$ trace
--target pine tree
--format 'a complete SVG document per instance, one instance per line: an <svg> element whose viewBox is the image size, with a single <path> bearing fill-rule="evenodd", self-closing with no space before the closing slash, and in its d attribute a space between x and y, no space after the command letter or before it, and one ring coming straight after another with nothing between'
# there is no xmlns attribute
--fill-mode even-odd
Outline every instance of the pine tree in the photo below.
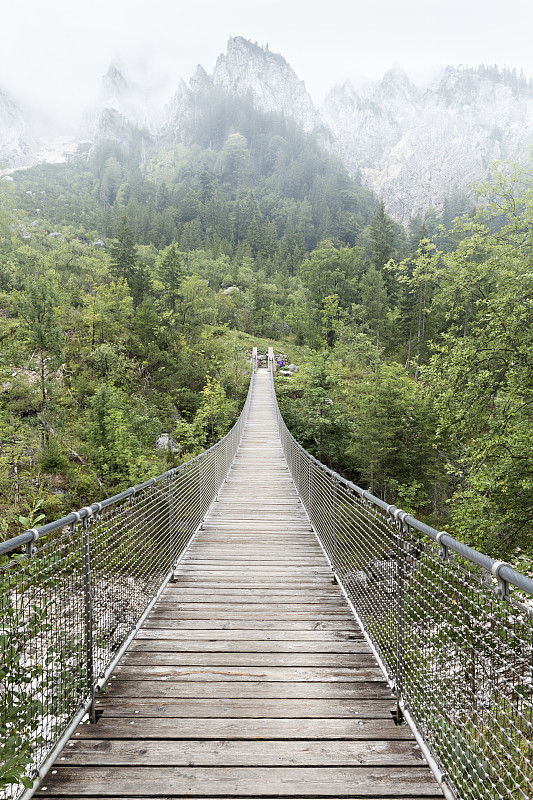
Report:
<svg viewBox="0 0 533 800"><path fill-rule="evenodd" d="M137 264L137 254L134 233L127 217L124 213L120 219L115 239L111 247L111 260L110 271L116 278L125 280L129 286L133 273L135 272Z"/></svg>
<svg viewBox="0 0 533 800"><path fill-rule="evenodd" d="M178 249L176 244L172 244L164 250L162 254L158 258L156 266L158 276L163 284L166 297L166 301L171 310L176 314L180 298L180 289L184 273L183 268L183 254Z"/></svg>
<svg viewBox="0 0 533 800"><path fill-rule="evenodd" d="M110 271L115 277L126 281L132 296L134 308L140 304L150 284L150 276L146 267L138 262L134 233L126 215L122 215L118 227L117 236L111 248L111 258Z"/></svg>

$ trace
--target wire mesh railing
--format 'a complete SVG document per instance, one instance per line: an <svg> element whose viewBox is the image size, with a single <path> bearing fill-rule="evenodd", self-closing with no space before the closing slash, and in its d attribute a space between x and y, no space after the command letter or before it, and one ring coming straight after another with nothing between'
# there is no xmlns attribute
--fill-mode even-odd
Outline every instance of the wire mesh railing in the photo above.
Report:
<svg viewBox="0 0 533 800"><path fill-rule="evenodd" d="M95 694L101 689L169 579L214 499L234 459L246 421L254 381L253 374L243 411L231 431L211 448L190 461L147 482L46 525L33 529L0 545L0 798L7 800L34 792L47 770L84 715L95 718Z"/></svg>
<svg viewBox="0 0 533 800"><path fill-rule="evenodd" d="M531 800L533 796L533 582L503 562L494 561L359 488L324 466L300 446L287 429L278 407L279 432L292 477L325 552L398 701L398 722L403 716L411 726L446 796L460 800Z"/></svg>

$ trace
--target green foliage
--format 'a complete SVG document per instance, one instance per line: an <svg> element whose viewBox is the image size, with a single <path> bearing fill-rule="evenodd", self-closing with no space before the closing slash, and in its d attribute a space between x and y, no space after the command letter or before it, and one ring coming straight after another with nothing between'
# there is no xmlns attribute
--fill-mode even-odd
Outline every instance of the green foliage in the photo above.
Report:
<svg viewBox="0 0 533 800"><path fill-rule="evenodd" d="M195 416L194 424L200 435L201 444L210 446L220 439L228 429L234 410L227 398L223 388L216 379L208 376L206 384L200 393L201 402Z"/></svg>
<svg viewBox="0 0 533 800"><path fill-rule="evenodd" d="M33 787L33 781L27 774L27 769L33 761L33 747L43 742L37 731L42 710L42 703L31 689L32 682L40 679L42 668L39 664L29 665L25 664L25 650L39 631L46 630L46 610L33 603L29 608L16 608L11 601L11 593L16 582L22 583L24 575L14 567L5 578L4 565L0 565L0 610L3 624L0 634L0 680L9 696L9 702L2 702L0 721L0 786L21 784L27 788Z"/></svg>
<svg viewBox="0 0 533 800"><path fill-rule="evenodd" d="M165 292L165 300L170 310L175 314L177 313L180 296L180 289L184 274L183 259L183 255L177 248L176 244L172 244L162 252L157 261L156 270Z"/></svg>
<svg viewBox="0 0 533 800"><path fill-rule="evenodd" d="M344 390L347 376L346 370L327 353L316 355L306 366L305 370L299 371L294 378L280 380L277 389L280 405L283 415L298 441L324 463L346 471L353 470L354 465L347 456L346 443L350 439L353 422L350 417L350 410Z"/></svg>
<svg viewBox="0 0 533 800"><path fill-rule="evenodd" d="M45 515L41 513L37 513L42 505L43 501L42 499L32 504L27 506L28 516L19 516L18 521L21 526L26 530L28 530L39 525L45 519Z"/></svg>
<svg viewBox="0 0 533 800"><path fill-rule="evenodd" d="M533 554L530 512L533 502L532 422L531 417L533 377L530 367L533 352L531 306L533 288L530 263L533 244L530 235L533 191L529 174L504 168L496 173L494 182L482 190L477 213L457 222L453 234L459 245L452 251L440 254L423 246L414 262L413 280L432 287L428 297L429 318L433 321L434 338L431 358L423 373L428 392L433 397L439 417L438 440L445 453L453 491L450 502L452 528L470 544L504 558L512 558L519 548Z"/></svg>
<svg viewBox="0 0 533 800"><path fill-rule="evenodd" d="M361 279L360 285L361 297L361 312L363 324L362 327L364 331L370 331L375 338L377 352L379 352L380 344L380 334L383 335L386 324L389 307L388 296L384 280L381 274L372 263Z"/></svg>

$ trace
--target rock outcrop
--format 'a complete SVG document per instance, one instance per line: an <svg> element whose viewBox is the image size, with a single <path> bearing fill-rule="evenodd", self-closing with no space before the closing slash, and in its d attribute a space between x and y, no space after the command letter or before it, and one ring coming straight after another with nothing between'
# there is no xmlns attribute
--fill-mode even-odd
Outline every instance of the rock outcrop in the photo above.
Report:
<svg viewBox="0 0 533 800"><path fill-rule="evenodd" d="M162 117L152 101L148 90L126 79L122 71L117 64L113 62L106 73L102 78L99 96L94 104L84 115L79 135L81 139L85 139L97 141L104 138L121 139L124 134L124 127L132 126L146 131L152 134L158 131L162 122Z"/></svg>
<svg viewBox="0 0 533 800"><path fill-rule="evenodd" d="M7 94L0 90L0 165L11 167L17 167L31 165L38 161L37 153L40 145L38 138L21 107Z"/></svg>

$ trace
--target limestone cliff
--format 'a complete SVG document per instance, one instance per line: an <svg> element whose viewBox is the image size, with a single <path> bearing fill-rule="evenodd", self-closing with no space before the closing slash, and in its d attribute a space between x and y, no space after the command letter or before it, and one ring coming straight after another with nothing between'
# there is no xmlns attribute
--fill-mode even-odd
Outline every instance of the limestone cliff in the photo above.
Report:
<svg viewBox="0 0 533 800"><path fill-rule="evenodd" d="M416 87L401 71L389 71L378 84L358 93L349 82L331 91L321 109L324 119L334 134L334 147L352 172L359 171L365 184L374 190L385 202L388 213L403 223L432 206L441 209L444 199L455 193L471 194L473 185L485 180L494 161L505 159L519 160L527 155L533 143L533 88L530 82L509 72L492 68L473 70L448 67L434 84L423 89Z"/></svg>

